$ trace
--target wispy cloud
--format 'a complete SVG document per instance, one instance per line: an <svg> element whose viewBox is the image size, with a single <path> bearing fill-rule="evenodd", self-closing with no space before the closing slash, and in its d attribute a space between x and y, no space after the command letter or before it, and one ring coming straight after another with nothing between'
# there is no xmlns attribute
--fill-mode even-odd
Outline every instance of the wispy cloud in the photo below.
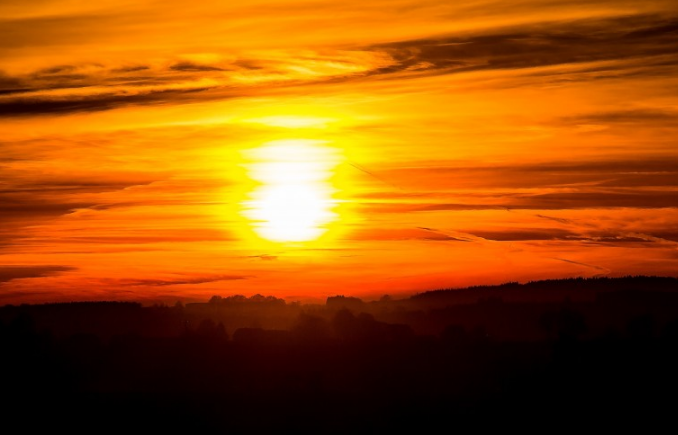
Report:
<svg viewBox="0 0 678 435"><path fill-rule="evenodd" d="M77 270L77 268L69 266L47 265L14 265L10 266L0 266L0 283L16 280L35 278L40 278L59 274L75 270Z"/></svg>
<svg viewBox="0 0 678 435"><path fill-rule="evenodd" d="M356 231L351 234L351 238L357 240L372 240L376 241L401 240L415 240L457 242L468 242L469 240L463 238L455 237L445 234L441 231L428 228L420 228L385 228Z"/></svg>
<svg viewBox="0 0 678 435"><path fill-rule="evenodd" d="M178 104L224 99L246 95L266 95L272 88L329 82L376 79L392 76L416 78L432 74L454 74L478 71L523 70L559 65L660 58L665 65L678 65L674 56L678 16L639 14L621 17L552 21L512 27L490 28L451 36L390 42L372 45L357 45L347 49L256 51L247 52L235 58L227 53L214 53L200 61L178 58L157 60L152 64L103 64L94 60L88 63L51 65L28 73L11 75L7 73L0 74L0 117L17 117L108 110L129 105ZM557 71L542 71L542 75L563 74ZM614 67L617 74L625 67L621 64Z"/></svg>
<svg viewBox="0 0 678 435"><path fill-rule="evenodd" d="M208 276L188 277L181 277L170 279L120 279L108 280L109 284L120 286L131 286L133 287L140 286L159 287L181 285L195 285L225 281L240 280L247 279L247 276L227 275L206 275Z"/></svg>
<svg viewBox="0 0 678 435"><path fill-rule="evenodd" d="M612 271L602 266L593 265L568 259L555 257L552 259L572 264L589 268L604 272L606 275Z"/></svg>
<svg viewBox="0 0 678 435"><path fill-rule="evenodd" d="M553 22L488 31L465 36L399 42L376 46L375 49L387 52L398 62L394 65L372 71L372 75L398 72L434 71L440 74L484 70L532 68L564 64L667 55L674 53L678 23L678 17L667 17L663 15L636 15L624 17Z"/></svg>
<svg viewBox="0 0 678 435"><path fill-rule="evenodd" d="M46 97L42 96L22 97L0 101L0 117L16 117L47 114L52 115L59 114L108 110L129 105L160 104L166 102L172 102L177 105L188 100L196 100L192 96L209 88L200 87L184 90L174 90L166 89L146 92L134 95L116 94L96 94L84 96Z"/></svg>

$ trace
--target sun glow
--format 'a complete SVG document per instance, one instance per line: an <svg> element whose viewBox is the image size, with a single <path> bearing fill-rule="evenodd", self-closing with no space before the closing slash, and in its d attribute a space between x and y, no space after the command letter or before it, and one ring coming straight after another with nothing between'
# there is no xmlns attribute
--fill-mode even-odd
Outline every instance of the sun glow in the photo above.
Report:
<svg viewBox="0 0 678 435"><path fill-rule="evenodd" d="M243 213L259 237L276 242L304 242L319 239L328 229L328 225L337 219L336 207L338 202L334 197L336 190L331 184L330 179L339 160L337 152L322 141L300 140L282 140L270 142L261 147L252 150L247 154L251 163L247 164L248 176L258 184L243 204Z"/></svg>

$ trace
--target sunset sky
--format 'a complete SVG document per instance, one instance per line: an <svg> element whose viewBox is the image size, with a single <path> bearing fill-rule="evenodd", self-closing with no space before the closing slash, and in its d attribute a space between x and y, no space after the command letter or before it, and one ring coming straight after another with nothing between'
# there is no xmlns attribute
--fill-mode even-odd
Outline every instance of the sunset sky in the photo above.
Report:
<svg viewBox="0 0 678 435"><path fill-rule="evenodd" d="M384 294L403 296L430 289L579 276L678 275L678 4L675 0L505 1L390 0L362 1L253 0L249 1L0 0L0 305L80 300L135 300L146 303L207 300L211 295L266 294L293 300L318 301L335 294L374 298Z"/></svg>

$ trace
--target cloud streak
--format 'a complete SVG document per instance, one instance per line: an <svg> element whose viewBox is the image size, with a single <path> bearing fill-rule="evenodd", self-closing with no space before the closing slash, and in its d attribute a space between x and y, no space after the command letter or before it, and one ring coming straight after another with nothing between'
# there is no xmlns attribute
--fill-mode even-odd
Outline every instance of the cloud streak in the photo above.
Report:
<svg viewBox="0 0 678 435"><path fill-rule="evenodd" d="M211 283L223 281L243 280L248 278L247 276L227 275L215 275L211 276L205 276L190 278L162 279L122 279L110 280L110 284L122 286L126 286L135 287L139 286L160 287L182 285L195 285Z"/></svg>
<svg viewBox="0 0 678 435"><path fill-rule="evenodd" d="M11 266L0 266L0 283L7 282L15 280L19 280L35 278L40 278L57 275L71 271L77 270L77 268L69 266L49 265L15 265Z"/></svg>
<svg viewBox="0 0 678 435"><path fill-rule="evenodd" d="M409 40L353 47L349 50L251 52L234 59L223 53L214 53L209 60L200 62L187 59L166 59L149 66L141 61L135 65L104 65L95 61L76 65L61 64L45 67L28 74L18 75L0 74L0 117L19 117L109 110L131 105L181 104L223 99L252 94L265 95L273 89L312 84L395 77L416 79L424 75L458 74L482 71L525 70L559 65L660 58L666 66L678 66L674 48L678 40L678 16L640 14L630 16L535 23L518 27L501 27L437 38ZM560 74L553 71L542 71L541 75ZM49 94L59 90L58 96ZM616 74L622 66L616 65Z"/></svg>
<svg viewBox="0 0 678 435"><path fill-rule="evenodd" d="M552 259L557 260L563 262L580 266L582 266L603 272L603 273L607 274L611 272L609 269L599 266L589 264L571 260L563 258L559 258L555 257Z"/></svg>
<svg viewBox="0 0 678 435"><path fill-rule="evenodd" d="M654 15L638 15L627 17L554 22L503 29L482 34L435 39L408 41L376 46L375 48L387 52L397 61L396 65L373 71L373 75L407 71L435 71L439 73L453 73L486 70L533 68L572 63L581 63L667 55L674 54L675 45L678 40L678 18Z"/></svg>
<svg viewBox="0 0 678 435"><path fill-rule="evenodd" d="M193 95L210 89L205 87L185 90L159 90L135 95L113 94L92 95L79 97L71 96L57 98L41 97L24 97L0 101L0 117L18 117L47 114L52 115L109 110L130 105L138 105L161 104L169 102L176 104L199 100Z"/></svg>

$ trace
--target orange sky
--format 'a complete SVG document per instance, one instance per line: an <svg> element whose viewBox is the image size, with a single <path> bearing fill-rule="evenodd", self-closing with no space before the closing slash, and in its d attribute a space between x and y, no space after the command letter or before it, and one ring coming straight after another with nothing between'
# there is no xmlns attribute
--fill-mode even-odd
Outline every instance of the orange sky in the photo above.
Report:
<svg viewBox="0 0 678 435"><path fill-rule="evenodd" d="M138 300L144 303L207 300L211 295L262 294L308 301L336 294L376 297L381 294L402 295L435 288L577 276L678 275L678 4L674 1L489 1L396 0L360 2L266 0L234 2L32 0L0 3L0 304L80 300Z"/></svg>

